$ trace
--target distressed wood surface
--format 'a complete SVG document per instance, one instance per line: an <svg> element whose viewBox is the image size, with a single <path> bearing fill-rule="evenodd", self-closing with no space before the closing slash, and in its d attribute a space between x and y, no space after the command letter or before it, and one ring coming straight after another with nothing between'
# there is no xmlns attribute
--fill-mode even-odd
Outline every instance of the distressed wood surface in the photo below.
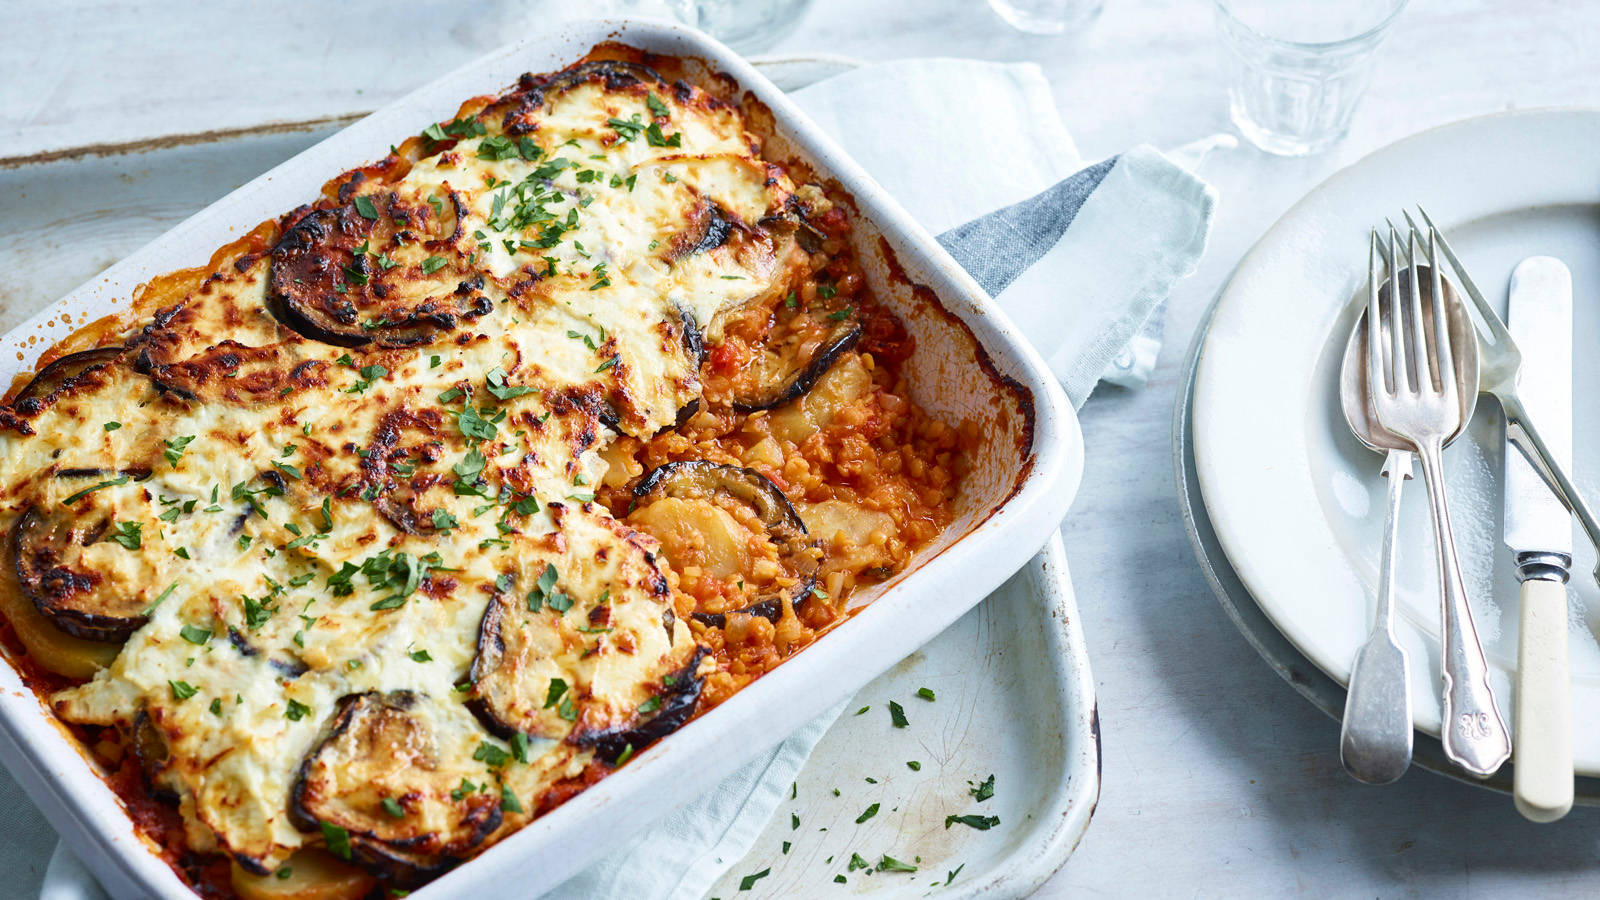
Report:
<svg viewBox="0 0 1600 900"><path fill-rule="evenodd" d="M1184 348L1202 312L1245 250L1281 212L1329 173L1386 143L1436 124L1505 109L1600 103L1600 9L1588 3L1417 2L1399 20L1348 139L1325 157L1281 160L1243 149L1213 156L1201 171L1223 195L1210 247L1201 268L1173 296L1161 365L1144 391L1101 390L1082 411L1089 452L1084 486L1063 527L1098 686L1105 751L1103 791L1098 813L1079 850L1039 896L1342 896L1592 894L1600 889L1600 859L1593 834L1600 812L1580 808L1556 826L1535 826L1518 818L1509 800L1416 770L1386 789L1358 785L1342 774L1337 759L1338 726L1308 705L1257 657L1218 607L1194 561L1175 501L1169 424ZM63 147L336 116L371 108L572 7L538 2L381 4L365 0L341 4L14 4L0 42L0 159ZM1142 142L1167 147L1228 128L1209 4L1196 0L1108 0L1103 17L1080 35L1042 39L1010 32L979 0L820 0L774 51L828 51L872 60L932 54L1037 61L1050 77L1060 110L1086 159ZM51 277L49 259L26 271L0 273L0 305ZM11 231L44 196L0 198L0 220ZM817 891L847 892L819 877Z"/></svg>

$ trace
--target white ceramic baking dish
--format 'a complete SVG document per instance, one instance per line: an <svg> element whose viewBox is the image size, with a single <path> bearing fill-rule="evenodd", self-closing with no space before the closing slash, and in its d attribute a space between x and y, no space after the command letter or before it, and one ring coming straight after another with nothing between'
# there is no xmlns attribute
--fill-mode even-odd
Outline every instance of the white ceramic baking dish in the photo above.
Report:
<svg viewBox="0 0 1600 900"><path fill-rule="evenodd" d="M524 72L549 72L571 63L605 40L703 62L707 72L724 72L771 113L768 154L777 159L801 159L853 196L858 210L855 249L876 295L898 313L917 342L906 371L917 402L951 420L976 420L986 436L960 502L961 518L901 576L858 596L859 613L823 639L590 789L414 895L421 900L515 887L522 897L553 887L639 829L695 796L931 639L1001 583L1043 545L1067 510L1081 471L1082 444L1075 413L1040 357L979 287L910 216L767 80L725 47L682 25L648 20L591 20L561 23L445 76L349 127L233 192L95 278L0 339L0 384L31 368L40 352L85 323L125 309L138 284L175 269L204 264L214 249L315 195L327 178L383 155L390 144L454 113L470 96L500 92ZM82 751L10 666L0 666L0 757L72 848L115 896L192 897L175 873L153 852Z"/></svg>

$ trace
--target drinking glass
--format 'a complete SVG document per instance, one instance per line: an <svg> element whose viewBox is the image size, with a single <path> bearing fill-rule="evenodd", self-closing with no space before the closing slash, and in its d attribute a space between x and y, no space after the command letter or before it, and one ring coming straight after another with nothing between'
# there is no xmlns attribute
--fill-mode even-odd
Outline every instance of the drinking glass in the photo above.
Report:
<svg viewBox="0 0 1600 900"><path fill-rule="evenodd" d="M611 11L673 18L705 31L737 52L747 55L765 51L793 27L811 4L812 0L610 0Z"/></svg>
<svg viewBox="0 0 1600 900"><path fill-rule="evenodd" d="M1001 18L1016 29L1033 34L1060 34L1070 26L1086 25L1100 14L1104 0L989 0L989 5Z"/></svg>
<svg viewBox="0 0 1600 900"><path fill-rule="evenodd" d="M1261 149L1278 155L1301 156L1322 152L1343 138L1370 77L1374 54L1408 0L1215 0L1215 17L1224 52L1231 118L1242 134Z"/></svg>

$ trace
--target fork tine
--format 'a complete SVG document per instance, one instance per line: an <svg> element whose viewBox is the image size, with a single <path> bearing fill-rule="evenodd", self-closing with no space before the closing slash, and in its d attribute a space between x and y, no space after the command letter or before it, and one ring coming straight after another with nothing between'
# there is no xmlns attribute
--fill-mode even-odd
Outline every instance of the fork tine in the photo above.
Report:
<svg viewBox="0 0 1600 900"><path fill-rule="evenodd" d="M1411 393L1413 389L1410 369L1407 362L1403 309L1399 297L1399 265L1401 260L1396 230L1390 222L1389 239L1390 258L1393 263L1389 273L1389 291L1390 333L1392 349L1391 372L1394 394Z"/></svg>
<svg viewBox="0 0 1600 900"><path fill-rule="evenodd" d="M1432 300L1435 340L1441 392L1446 398L1454 400L1456 396L1456 383L1453 356L1452 338L1441 271L1437 253L1437 231L1429 227L1427 257L1430 270L1430 295ZM1417 234L1413 230L1413 240Z"/></svg>
<svg viewBox="0 0 1600 900"><path fill-rule="evenodd" d="M1367 373L1369 394L1376 396L1380 391L1386 394L1391 393L1384 378L1384 358L1381 341L1381 317L1379 305L1379 283L1378 271L1379 241L1376 229L1371 229L1369 244L1369 299L1367 315Z"/></svg>
<svg viewBox="0 0 1600 900"><path fill-rule="evenodd" d="M1411 230L1407 236L1408 275L1407 284L1409 291L1410 325L1409 334L1415 359L1417 391L1424 394L1436 393L1433 375L1430 371L1429 340L1423 316L1418 261L1419 253L1416 230Z"/></svg>
<svg viewBox="0 0 1600 900"><path fill-rule="evenodd" d="M1438 235L1438 245L1452 268L1461 287L1471 301L1471 308L1477 314L1475 318L1480 334L1495 346L1514 345L1507 330L1482 293L1471 279L1451 246L1426 211L1419 205L1417 209L1424 222Z"/></svg>

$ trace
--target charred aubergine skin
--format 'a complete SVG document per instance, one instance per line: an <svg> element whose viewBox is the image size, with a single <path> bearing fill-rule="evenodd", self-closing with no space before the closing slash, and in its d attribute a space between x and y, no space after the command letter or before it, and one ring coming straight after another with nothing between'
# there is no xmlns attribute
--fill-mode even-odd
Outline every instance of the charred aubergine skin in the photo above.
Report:
<svg viewBox="0 0 1600 900"><path fill-rule="evenodd" d="M351 859L396 887L418 886L460 862L502 822L500 791L460 790L463 777L481 786L494 783L487 770L452 767L437 752L431 726L417 711L425 699L409 690L370 692L344 696L319 742L302 762L290 795L289 814L294 826L308 832L342 829L348 836Z"/></svg>
<svg viewBox="0 0 1600 900"><path fill-rule="evenodd" d="M453 194L438 206L445 213L437 216L427 202L410 202L392 192L362 195L340 206L309 211L288 227L271 253L266 306L281 323L310 340L346 347L402 347L423 344L493 310L492 303L483 293L482 275L470 276L459 226L462 200ZM384 265L390 252L403 259L401 248L419 244L430 254L425 260Z"/></svg>
<svg viewBox="0 0 1600 900"><path fill-rule="evenodd" d="M693 498L718 494L729 496L753 509L765 527L768 537L776 546L785 565L800 578L800 584L785 591L796 605L812 590L818 565L816 546L797 511L780 489L762 474L752 469L700 460L667 463L646 474L632 490L639 508L661 497ZM738 612L777 621L782 611L782 596L765 596ZM696 612L691 616L698 621L721 628L726 622L726 614Z"/></svg>
<svg viewBox="0 0 1600 900"><path fill-rule="evenodd" d="M113 364L124 354L126 348L122 346L108 346L65 355L55 360L41 369L30 382L19 391L12 400L12 406L24 414L34 414L44 407L55 394L72 386L75 381L85 373Z"/></svg>
<svg viewBox="0 0 1600 900"><path fill-rule="evenodd" d="M83 517L67 511L47 514L31 506L20 515L10 534L10 551L22 592L51 623L68 634L91 641L114 643L122 641L148 621L143 599L105 588L101 575L71 562L68 551L75 545L92 544L112 523L103 515Z"/></svg>
<svg viewBox="0 0 1600 900"><path fill-rule="evenodd" d="M593 748L597 757L614 765L626 754L630 757L657 741L681 728L692 717L703 688L703 679L696 673L701 661L708 653L706 648L698 647L685 667L663 679L662 692L657 695L658 705L654 711L628 726L609 730L574 734L570 740L574 744Z"/></svg>
<svg viewBox="0 0 1600 900"><path fill-rule="evenodd" d="M791 362L784 370L763 381L755 389L732 398L731 404L735 411L745 413L775 408L797 399L809 392L842 355L856 346L863 333L859 323L853 320L844 320L834 325L819 346L804 360Z"/></svg>

